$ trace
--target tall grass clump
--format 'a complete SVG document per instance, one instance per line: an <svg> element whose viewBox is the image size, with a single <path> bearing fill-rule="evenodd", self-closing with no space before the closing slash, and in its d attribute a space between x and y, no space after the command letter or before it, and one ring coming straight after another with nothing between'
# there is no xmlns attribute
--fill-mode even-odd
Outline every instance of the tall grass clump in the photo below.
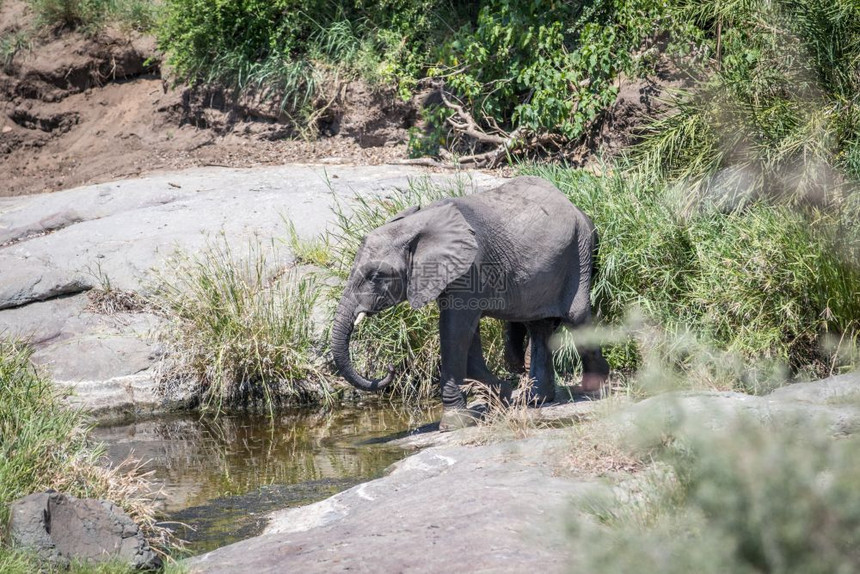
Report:
<svg viewBox="0 0 860 574"><path fill-rule="evenodd" d="M654 469L642 492L607 501L591 500L589 511L601 526L575 528L581 568L609 573L636 572L752 572L811 573L856 572L860 567L860 557L856 545L860 522L860 492L855 488L860 476L860 440L855 436L837 440L807 421L791 421L777 428L742 418L721 430L698 429L654 439L663 444L649 455L661 462L660 470Z"/></svg>
<svg viewBox="0 0 860 574"><path fill-rule="evenodd" d="M439 310L433 303L415 311L405 302L379 313L360 324L352 336L351 345L353 361L359 371L373 375L391 366L395 366L395 379L391 386L393 394L407 401L435 396L439 387L433 383L438 377L440 354L438 327ZM406 208L415 205L423 206L446 197L465 195L468 191L468 182L462 178L449 185L435 184L428 179L411 180L408 187L381 197L356 198L355 204L335 206L336 221L331 236L331 271L340 281L326 295L332 310L340 298L359 246L366 235ZM502 361L501 322L484 318L481 325L485 356L491 369L499 367Z"/></svg>
<svg viewBox="0 0 860 574"><path fill-rule="evenodd" d="M677 113L667 115L651 125L637 159L650 169L706 189L717 183L724 186L727 172L735 172L747 198L762 194L781 197L792 203L829 203L845 199L847 182L860 178L857 154L860 137L860 103L856 97L860 86L860 6L851 0L783 0L755 3L742 0L697 2L673 1L673 15L701 31L700 62L686 61L698 79L694 86L676 97Z"/></svg>
<svg viewBox="0 0 860 574"><path fill-rule="evenodd" d="M543 166L525 169L553 181L595 221L600 237L599 268L592 295L599 321L615 327L623 327L631 313L637 313L672 336L697 337L702 343L736 355L747 361L775 360L797 371L806 369L819 376L840 365L828 342L836 338L847 346L856 346L860 323L860 267L857 260L858 236L847 229L843 210L800 210L762 199L734 209L704 198L683 185L667 183L657 176L620 169L607 176L596 176L577 170ZM642 356L623 345L609 353L616 367L634 369Z"/></svg>
<svg viewBox="0 0 860 574"><path fill-rule="evenodd" d="M196 257L177 255L170 270L161 274L161 284L151 300L156 309L167 317L169 325L161 334L169 348L169 365L164 375L165 382L192 381L194 393L204 408L216 411L233 408L272 409L277 405L316 402L328 396L328 388L323 383L314 360L316 348L312 316L316 293L311 279L278 270L270 262L275 250L267 250L258 243L250 243L246 253L237 254L224 240L210 244L207 250Z"/></svg>
<svg viewBox="0 0 860 574"><path fill-rule="evenodd" d="M143 528L145 532L156 544L163 534L154 530L153 507L149 485L136 466L129 468L109 467L105 464L103 447L89 442L88 435L91 425L82 412L66 406L62 396L47 378L38 373L31 362L32 350L20 341L0 337L0 524L7 524L9 517L9 504L20 497L51 488L74 496L107 499L124 508ZM22 563L22 572L31 564L29 556L5 549L9 541L4 529L0 529L0 564L2 571Z"/></svg>
<svg viewBox="0 0 860 574"><path fill-rule="evenodd" d="M145 32L153 30L157 23L160 4L155 0L27 0L35 15L39 24L50 27L59 26L71 29L79 29L87 33L94 33L109 23L114 22L138 31Z"/></svg>

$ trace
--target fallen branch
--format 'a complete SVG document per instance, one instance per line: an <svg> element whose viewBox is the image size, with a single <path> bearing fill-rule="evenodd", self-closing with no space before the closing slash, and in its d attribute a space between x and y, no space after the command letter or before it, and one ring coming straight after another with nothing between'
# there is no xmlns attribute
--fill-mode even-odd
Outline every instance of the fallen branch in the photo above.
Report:
<svg viewBox="0 0 860 574"><path fill-rule="evenodd" d="M445 120L458 135L469 137L477 143L496 146L492 150L481 153L462 156L456 156L449 151L441 148L439 154L443 160L452 162L459 165L471 165L475 167L493 168L500 164L518 144L522 134L522 129L518 128L508 134L495 125L497 133L489 133L483 129L468 111L461 105L451 99L446 91L443 83L439 82L434 85L439 91L442 102L446 107L455 113Z"/></svg>

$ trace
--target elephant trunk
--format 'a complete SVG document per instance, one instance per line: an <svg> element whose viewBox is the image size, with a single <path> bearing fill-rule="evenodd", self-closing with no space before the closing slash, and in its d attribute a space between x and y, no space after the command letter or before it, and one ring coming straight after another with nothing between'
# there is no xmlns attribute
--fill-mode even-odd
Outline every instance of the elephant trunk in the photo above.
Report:
<svg viewBox="0 0 860 574"><path fill-rule="evenodd" d="M389 372L384 378L374 380L366 378L357 373L350 358L349 347L351 337L357 316L355 305L347 303L349 297L344 297L341 301L336 312L331 337L332 352L337 370L347 381L360 390L367 391L379 391L385 388L393 379L393 368L389 368Z"/></svg>

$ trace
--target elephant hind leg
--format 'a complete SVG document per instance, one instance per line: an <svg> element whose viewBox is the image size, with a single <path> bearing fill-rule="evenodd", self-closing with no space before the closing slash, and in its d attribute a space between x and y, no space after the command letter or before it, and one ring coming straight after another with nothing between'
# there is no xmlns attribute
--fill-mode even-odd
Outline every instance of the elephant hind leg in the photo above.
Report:
<svg viewBox="0 0 860 574"><path fill-rule="evenodd" d="M514 322L505 322L504 327L504 356L507 367L511 373L518 374L523 374L528 370L527 357L528 329L524 323Z"/></svg>
<svg viewBox="0 0 860 574"><path fill-rule="evenodd" d="M595 393L600 391L608 379L610 368L609 364L603 356L600 348L596 346L584 347L579 353L582 361L583 371L583 377L581 385L582 391L586 393Z"/></svg>
<svg viewBox="0 0 860 574"><path fill-rule="evenodd" d="M610 371L610 366L602 354L600 346L596 344L581 344L576 347L582 363L583 378L580 387L583 392L588 394L599 392L608 379ZM570 322L566 322L571 329L575 329L590 325L590 320L584 323L576 324Z"/></svg>
<svg viewBox="0 0 860 574"><path fill-rule="evenodd" d="M545 319L527 323L531 346L529 375L533 382L528 399L529 404L537 405L555 400L555 376L552 352L550 348L550 339L560 322L555 319Z"/></svg>

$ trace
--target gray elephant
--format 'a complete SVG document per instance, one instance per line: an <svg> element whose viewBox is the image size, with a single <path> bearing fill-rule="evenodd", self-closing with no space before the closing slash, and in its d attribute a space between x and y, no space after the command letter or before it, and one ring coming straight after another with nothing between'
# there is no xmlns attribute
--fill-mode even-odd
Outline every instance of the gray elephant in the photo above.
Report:
<svg viewBox="0 0 860 574"><path fill-rule="evenodd" d="M487 192L437 201L423 208L409 207L369 234L359 248L335 316L331 337L333 356L339 373L359 390L374 391L383 389L393 379L393 368L383 379L368 379L356 372L349 355L349 341L355 325L367 316L406 300L417 309L436 299L440 309L441 387L444 410L439 430L447 430L468 424L470 420L461 386L467 377L504 390L504 384L487 367L482 350L478 321L485 315L509 322L506 331L506 355L515 368L524 368L526 335L531 341L529 375L534 381L528 399L532 405L554 400L555 386L550 337L561 324L577 327L591 320L590 292L596 249L596 233L593 223L554 186L538 177L519 177ZM582 349L585 392L598 389L608 376L609 367L598 348Z"/></svg>

